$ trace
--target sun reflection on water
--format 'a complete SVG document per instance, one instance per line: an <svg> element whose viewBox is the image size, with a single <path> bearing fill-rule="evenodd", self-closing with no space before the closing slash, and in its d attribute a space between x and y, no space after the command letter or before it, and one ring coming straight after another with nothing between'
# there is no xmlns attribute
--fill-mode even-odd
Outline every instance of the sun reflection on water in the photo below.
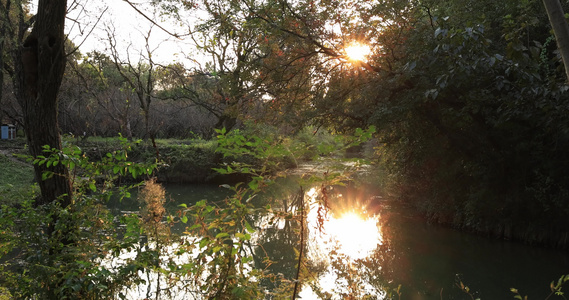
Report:
<svg viewBox="0 0 569 300"><path fill-rule="evenodd" d="M334 250L352 260L367 258L383 241L381 232L381 228L378 223L380 217L376 215L367 215L364 213L359 213L354 210L349 210L343 213L337 212L328 213L321 226L318 223L318 209L313 205L308 209L307 222L310 232L310 240L312 242L310 254L314 257L324 258ZM316 203L317 190L311 189L307 194L312 204ZM320 227L324 230L319 233L318 227Z"/></svg>
<svg viewBox="0 0 569 300"><path fill-rule="evenodd" d="M377 224L377 218L372 217L364 219L364 218L353 212L348 212L337 219L332 217L326 224L326 230L331 237L339 243L339 252L347 256L352 259L361 259L367 257L370 253L376 249L378 244L381 244L382 240L380 230Z"/></svg>
<svg viewBox="0 0 569 300"><path fill-rule="evenodd" d="M333 299L341 299L343 295L352 295L356 297L368 295L372 295L378 299L385 299L385 292L363 274L369 271L366 266L374 261L374 255L383 244L383 240L379 215L368 212L364 198L359 195L346 195L336 194L331 209L326 208L327 214L322 215L323 199L320 191L313 188L306 193L308 204L306 218L308 230L307 257L319 270L315 286L305 285L299 295L304 299L320 299L312 288L317 288L320 292L329 293ZM383 268L378 265L373 268Z"/></svg>

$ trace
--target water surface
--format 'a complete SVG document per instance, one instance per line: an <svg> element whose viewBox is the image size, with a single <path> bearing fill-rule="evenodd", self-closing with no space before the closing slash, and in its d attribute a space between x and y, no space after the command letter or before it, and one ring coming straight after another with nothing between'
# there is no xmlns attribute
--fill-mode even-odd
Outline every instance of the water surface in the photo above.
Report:
<svg viewBox="0 0 569 300"><path fill-rule="evenodd" d="M569 255L562 251L526 245L520 243L486 238L427 223L403 205L381 197L379 191L359 185L326 187L327 220L318 229L316 212L323 200L322 187L303 187L306 222L305 227L306 262L312 287L305 285L300 294L305 299L317 298L317 291L329 298L342 299L344 293L374 296L381 300L384 289L391 289L400 285L401 299L471 299L457 287L462 283L468 287L475 298L488 299L514 299L510 289L514 287L531 299L545 299L550 293L549 284L564 274L569 274ZM269 225L265 216L252 216L257 230L253 239L264 247L255 254L261 256L266 252L275 263L268 269L292 281L296 277L297 255L300 243L300 224L294 220L285 220ZM204 199L219 203L231 193L228 189L215 185L167 185L167 208L174 212L181 203L191 204ZM280 179L264 193L255 199L255 204L262 206L269 204L276 209L295 213L299 211L298 193L301 189L295 177ZM116 210L136 211L139 205L136 200L128 200L114 206ZM352 222L342 223L341 219L353 218ZM351 227L345 224L359 224L364 227ZM267 287L271 289L271 283L266 283Z"/></svg>

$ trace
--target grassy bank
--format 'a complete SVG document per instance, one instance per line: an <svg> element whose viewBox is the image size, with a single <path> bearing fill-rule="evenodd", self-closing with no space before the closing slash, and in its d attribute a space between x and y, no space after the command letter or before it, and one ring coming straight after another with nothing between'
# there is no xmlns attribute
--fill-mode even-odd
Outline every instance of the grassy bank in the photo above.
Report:
<svg viewBox="0 0 569 300"><path fill-rule="evenodd" d="M151 141L142 141L131 146L128 155L128 159L135 162L148 163L154 162L158 159L160 163L158 168L155 173L158 182L167 183L202 183L220 180L219 175L213 168L219 167L225 162L219 154L215 152L218 143L214 140L191 140L159 139L156 142L157 149L152 145ZM90 159L95 160L102 159L107 154L123 147L116 138L97 138L76 143Z"/></svg>
<svg viewBox="0 0 569 300"><path fill-rule="evenodd" d="M11 153L4 150L0 157L0 163L2 171L0 174L0 204L6 204L11 205L22 199L27 198L36 194L38 190L37 186L34 185L33 167L29 164L14 159Z"/></svg>
<svg viewBox="0 0 569 300"><path fill-rule="evenodd" d="M322 157L331 157L356 156L370 150L360 146L344 146L348 143L342 137L308 127L292 137L283 137L276 129L264 126L235 131L240 137L233 140L252 139L239 146L248 149L253 152L231 156L225 156L217 151L218 140L188 139L157 139L155 148L151 141L147 140L131 144L128 153L128 160L133 162L152 163L159 157L160 165L155 174L159 183L193 183L218 182L229 183L244 180L243 176L238 174L221 175L213 168L220 168L235 161L271 172L295 167L300 163ZM23 197L28 198L38 191L33 186L33 167L28 163L20 159L16 159L13 154L27 154L25 138L12 141L1 141L0 146L0 162L3 170L0 174L0 201L4 203L13 202ZM64 146L69 145L77 145L91 161L99 161L114 151L125 147L118 138L90 137L86 139L79 139L65 135L62 140ZM255 156L254 151L263 152L260 156Z"/></svg>

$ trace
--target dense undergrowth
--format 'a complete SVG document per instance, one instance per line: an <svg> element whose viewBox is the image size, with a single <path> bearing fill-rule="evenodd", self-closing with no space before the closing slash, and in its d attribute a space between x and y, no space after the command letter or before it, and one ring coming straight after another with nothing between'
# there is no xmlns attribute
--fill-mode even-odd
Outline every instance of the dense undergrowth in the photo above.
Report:
<svg viewBox="0 0 569 300"><path fill-rule="evenodd" d="M331 150L358 144L350 140L341 141L327 134L328 143L339 143L333 147L324 147L326 140L309 146L308 140L317 141L315 132L300 142L262 135L258 132L244 134L237 130L227 132L221 130L216 142L194 141L189 145L183 142L164 141L160 143L164 157L190 157L188 164L203 160L204 156L194 154L202 152L218 160L216 171L225 176L244 173L247 184L226 185L235 193L223 201L223 205L201 201L192 205L185 205L175 214L164 210L164 192L153 175L157 167L168 168L149 154L155 150L140 142L130 142L123 138L74 144L66 139L63 150L44 148L44 155L37 157L27 157L26 161L36 164L54 165L63 163L70 171L69 179L74 185L73 203L68 207L61 207L56 203L38 206L34 204L34 194L12 193L9 201L0 202L0 252L1 294L20 299L124 299L129 297L130 286L148 286L147 296L170 295L180 282L185 282L185 291L190 290L204 298L227 299L256 299L268 292L280 299L285 295L259 288L254 282L278 280L278 276L252 267L247 263L257 259L249 252L251 235L255 230L249 221L262 210L276 218L299 218L296 214L274 211L270 207L254 208L248 201L267 185L275 172L309 157L338 154ZM140 185L139 180L148 178L139 196L142 210L113 217L105 205L113 197L129 197L129 190ZM176 224L186 224L186 240L170 233L170 228ZM194 260L179 260L194 253L198 257ZM281 281L284 290L289 290L290 281ZM371 137L371 133L360 133L358 139ZM22 181L22 186L31 187L31 182ZM63 175L47 172L44 177ZM177 245L176 251L169 250L173 244ZM188 166L189 173L195 170ZM169 288L163 289L162 282Z"/></svg>

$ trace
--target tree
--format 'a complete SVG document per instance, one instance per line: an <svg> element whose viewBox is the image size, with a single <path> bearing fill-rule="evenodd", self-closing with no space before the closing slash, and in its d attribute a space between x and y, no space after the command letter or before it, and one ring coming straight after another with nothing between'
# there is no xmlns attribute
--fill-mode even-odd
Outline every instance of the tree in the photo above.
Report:
<svg viewBox="0 0 569 300"><path fill-rule="evenodd" d="M566 216L568 212L562 200L568 189L566 167L558 150L567 140L565 108L567 101L566 89L559 84L566 80L559 67L559 60L548 43L551 39L544 10L540 10L540 3L509 1L492 4L470 16L457 14L459 6L470 7L470 2L445 2L441 5L435 1L428 7L415 11L417 18L412 30L417 33L409 35L405 44L406 64L401 64L400 71L412 84L407 86L404 81L377 83L378 91L395 90L396 94L386 96L378 92L373 121L380 130L381 153L396 181L394 187L402 198L413 203L430 217L442 222L511 238L527 236L532 229L525 223L531 219L533 224L547 224L551 237L540 237L541 242L554 241L567 225ZM488 13L501 17L499 22L486 17Z"/></svg>
<svg viewBox="0 0 569 300"><path fill-rule="evenodd" d="M10 22L10 15L9 17L11 3L9 0L0 2L1 7L0 24L0 36L2 37L0 40L0 99L3 99L4 76L5 62L4 64L5 57L5 53L6 37L8 36L8 32L13 32Z"/></svg>
<svg viewBox="0 0 569 300"><path fill-rule="evenodd" d="M21 113L17 107L16 101L12 98L12 93L6 93L6 87L11 91L8 80L6 80L5 75L8 75L13 86L17 85L16 81L15 70L16 67L14 63L16 60L18 45L22 42L24 34L35 20L30 15L27 8L28 1L22 1L4 0L0 2L0 88L1 114L8 117L17 123L21 123Z"/></svg>
<svg viewBox="0 0 569 300"><path fill-rule="evenodd" d="M192 24L186 24L190 33L189 38L203 57L199 62L193 58L197 66L181 71L172 68L171 72L178 74L180 84L184 97L195 104L204 108L217 118L216 129L224 127L229 130L248 116L250 108L255 106L262 96L259 82L256 78L259 64L264 56L262 41L265 35L263 26L255 16L251 15L239 1L206 1L199 2L183 1L179 3L180 8L185 8L192 12L198 4L205 14ZM170 5L177 1L167 1L159 4L178 20L184 21L180 14L181 10Z"/></svg>
<svg viewBox="0 0 569 300"><path fill-rule="evenodd" d="M163 104L170 103L169 106L176 106L182 108L186 108L185 113L182 118L186 124L192 124L200 128L199 131L203 137L210 138L214 132L213 128L219 128L220 124L226 123L224 113L227 107L227 102L218 93L220 81L217 77L211 74L189 69L185 66L181 64L171 64L166 66L162 66L158 69L159 75L158 83L160 87L159 91L157 95ZM175 117L168 115L170 121L176 121ZM178 127L183 124L177 124Z"/></svg>
<svg viewBox="0 0 569 300"><path fill-rule="evenodd" d="M135 94L144 118L145 132L145 137L149 137L156 152L156 158L159 159L159 151L155 141L155 129L150 129L151 112L150 107L155 97L156 79L154 74L156 65L153 59L153 51L156 49L151 49L149 40L153 29L151 27L144 36L145 44L145 53L140 53L138 62L132 61L128 52L129 47L127 47L126 61L121 60L117 47L116 35L112 34L110 29L107 31L109 44L111 49L111 54L117 71L123 78L128 86ZM147 65L143 60L147 60Z"/></svg>
<svg viewBox="0 0 569 300"><path fill-rule="evenodd" d="M561 55L565 67L567 79L569 80L569 26L567 23L563 9L559 0L543 0L544 5L546 9L550 22L556 37L557 42Z"/></svg>
<svg viewBox="0 0 569 300"><path fill-rule="evenodd" d="M25 40L19 53L16 65L18 81L17 96L23 111L25 128L31 156L43 155L43 146L60 149L61 143L57 118L58 94L65 68L66 55L64 49L65 40L64 29L65 17L67 9L67 1L58 1L40 0L32 31ZM41 204L51 203L55 201L59 202L63 208L71 204L72 188L67 176L67 168L61 164L51 167L35 164L34 168L41 192ZM48 170L65 176L55 176L44 178L43 173Z"/></svg>
<svg viewBox="0 0 569 300"><path fill-rule="evenodd" d="M114 136L120 133L129 139L133 139L133 132L138 124L144 122L139 120L136 106L129 100L137 98L131 88L127 88L124 79L117 70L114 62L107 55L94 51L80 59L68 61L68 72L63 84L62 100L65 105L61 109L63 122L62 126L68 125L63 132L69 132L80 136L87 135Z"/></svg>

